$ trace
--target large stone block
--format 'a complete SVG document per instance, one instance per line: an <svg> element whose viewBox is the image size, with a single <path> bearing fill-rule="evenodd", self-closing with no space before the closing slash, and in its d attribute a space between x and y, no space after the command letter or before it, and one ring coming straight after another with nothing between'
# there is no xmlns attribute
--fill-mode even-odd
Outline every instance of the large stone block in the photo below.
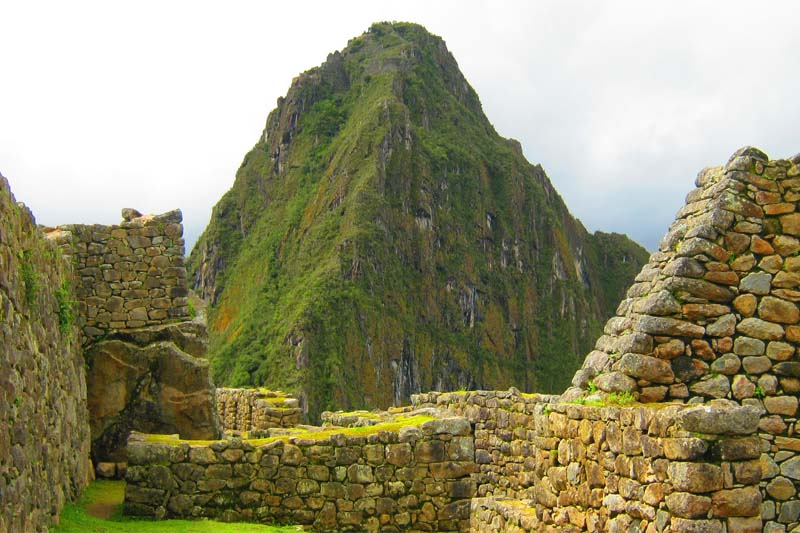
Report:
<svg viewBox="0 0 800 533"><path fill-rule="evenodd" d="M141 346L126 341L132 340L129 336L126 340L112 339L96 343L87 350L88 370L87 374L88 404L91 417L92 451L96 460L124 461L126 441L129 433L134 430L149 433L179 434L182 438L195 439L216 438L218 434L209 365L206 360L196 358L183 351L173 342L160 340ZM180 326L175 326L172 332L164 334L165 327L141 337L158 339L180 336ZM186 341L187 346L194 341Z"/></svg>

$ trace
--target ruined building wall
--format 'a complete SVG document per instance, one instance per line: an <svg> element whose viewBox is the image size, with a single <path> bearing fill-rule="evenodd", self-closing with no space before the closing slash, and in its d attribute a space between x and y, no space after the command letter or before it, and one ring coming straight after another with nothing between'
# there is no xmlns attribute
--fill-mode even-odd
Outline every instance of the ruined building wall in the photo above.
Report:
<svg viewBox="0 0 800 533"><path fill-rule="evenodd" d="M264 443L253 443L234 438L205 445L152 443L131 439L124 512L131 515L190 518L211 517L227 521L239 520L313 525L315 531L469 531L469 507L475 488L469 474L475 471L473 440L470 424L462 418L447 418L407 427L399 431L383 431L364 436L343 433L279 439Z"/></svg>
<svg viewBox="0 0 800 533"><path fill-rule="evenodd" d="M677 404L660 406L598 407L557 402L556 398L543 396L526 397L513 392L475 391L463 393L428 393L413 396L415 408L432 407L466 418L473 424L476 471L472 476L478 496L471 502L472 531L593 531L702 532L709 533L761 531L759 482L761 474L762 441L754 435L759 418L757 409L727 402L698 406Z"/></svg>
<svg viewBox="0 0 800 533"><path fill-rule="evenodd" d="M128 434L133 430L163 433L179 433L183 438L208 439L219 435L209 363L205 358L207 335L205 323L191 318L184 264L184 243L181 211L175 210L159 215L142 215L134 209L122 209L123 221L117 225L67 225L46 229L47 235L74 264L78 319L83 335L92 441L92 457L96 463L106 463L97 472L114 472L126 461L125 446Z"/></svg>
<svg viewBox="0 0 800 533"><path fill-rule="evenodd" d="M89 457L89 428L83 358L70 304L74 296L69 265L38 229L29 210L15 201L6 179L0 176L0 531L42 531L53 523L64 504L74 499L88 482L91 472Z"/></svg>
<svg viewBox="0 0 800 533"><path fill-rule="evenodd" d="M182 217L180 209L159 215L142 215L131 209L123 209L123 222L118 225L66 225L50 229L50 237L61 245L64 254L72 257L78 279L77 293L80 305L81 328L89 341L117 330L151 326L187 319L190 314L184 262L184 247Z"/></svg>
<svg viewBox="0 0 800 533"><path fill-rule="evenodd" d="M241 432L249 432L251 437L271 428L290 428L298 425L301 420L302 410L299 406L299 400L281 393L260 389L217 388L215 392L216 407L222 430Z"/></svg>
<svg viewBox="0 0 800 533"><path fill-rule="evenodd" d="M756 408L760 414L758 433L764 447L761 514L765 527L774 532L788 531L800 524L800 503L797 498L800 481L800 427L797 422L800 387L800 213L800 154L788 160L772 160L755 148L747 147L735 152L726 165L703 169L662 243L638 276L596 345L573 380L574 387L565 394L565 400L592 395L595 390L607 393L632 393L645 402L727 399Z"/></svg>

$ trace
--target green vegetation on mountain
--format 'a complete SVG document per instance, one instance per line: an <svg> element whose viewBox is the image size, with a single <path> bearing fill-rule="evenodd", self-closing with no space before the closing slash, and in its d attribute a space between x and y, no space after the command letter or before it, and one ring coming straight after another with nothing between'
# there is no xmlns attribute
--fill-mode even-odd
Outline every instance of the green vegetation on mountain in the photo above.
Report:
<svg viewBox="0 0 800 533"><path fill-rule="evenodd" d="M298 76L268 118L262 138L245 157L231 190L216 204L210 224L191 253L190 265L195 287L209 304L212 361L217 383L232 386L264 386L292 391L306 399L312 416L324 409L383 406L406 401L410 393L428 389L507 388L556 392L564 389L648 253L621 234L590 234L569 213L541 167L526 162L518 142L501 138L483 113L477 95L464 78L442 40L413 23L379 23L321 65Z"/></svg>

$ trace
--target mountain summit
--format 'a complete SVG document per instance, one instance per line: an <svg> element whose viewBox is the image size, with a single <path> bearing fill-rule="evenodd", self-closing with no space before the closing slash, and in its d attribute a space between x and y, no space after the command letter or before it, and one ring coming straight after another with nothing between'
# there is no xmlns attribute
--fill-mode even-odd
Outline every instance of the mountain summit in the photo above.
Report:
<svg viewBox="0 0 800 533"><path fill-rule="evenodd" d="M563 390L595 337L647 257L645 250L621 234L588 233L570 214L541 167L526 162L518 142L500 137L482 111L480 101L441 39L410 23L379 23L328 57L325 63L298 76L270 114L261 138L245 157L232 187L213 209L212 220L189 257L194 286L210 306L211 355L217 382L233 386L253 385L290 390L304 397L312 418L322 409L383 406L400 403L419 390L454 390L466 388Z"/></svg>

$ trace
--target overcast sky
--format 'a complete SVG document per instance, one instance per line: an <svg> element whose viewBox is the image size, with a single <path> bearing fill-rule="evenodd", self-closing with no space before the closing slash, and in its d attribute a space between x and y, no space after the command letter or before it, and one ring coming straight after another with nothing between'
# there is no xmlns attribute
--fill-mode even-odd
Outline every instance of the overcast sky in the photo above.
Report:
<svg viewBox="0 0 800 533"><path fill-rule="evenodd" d="M800 153L800 2L755 2L442 1L289 1L281 2L82 2L3 2L0 6L0 172L9 179L16 197L30 206L42 224L119 222L123 206L155 214L181 207L189 246L207 224L213 204L229 189L243 156L257 141L269 112L297 74L316 65L378 20L412 20L443 37L482 101L485 112L501 135L519 139L530 162L542 164L570 209L591 230L624 232L653 251L703 166L723 164L734 150L748 144L760 147L775 159Z"/></svg>

